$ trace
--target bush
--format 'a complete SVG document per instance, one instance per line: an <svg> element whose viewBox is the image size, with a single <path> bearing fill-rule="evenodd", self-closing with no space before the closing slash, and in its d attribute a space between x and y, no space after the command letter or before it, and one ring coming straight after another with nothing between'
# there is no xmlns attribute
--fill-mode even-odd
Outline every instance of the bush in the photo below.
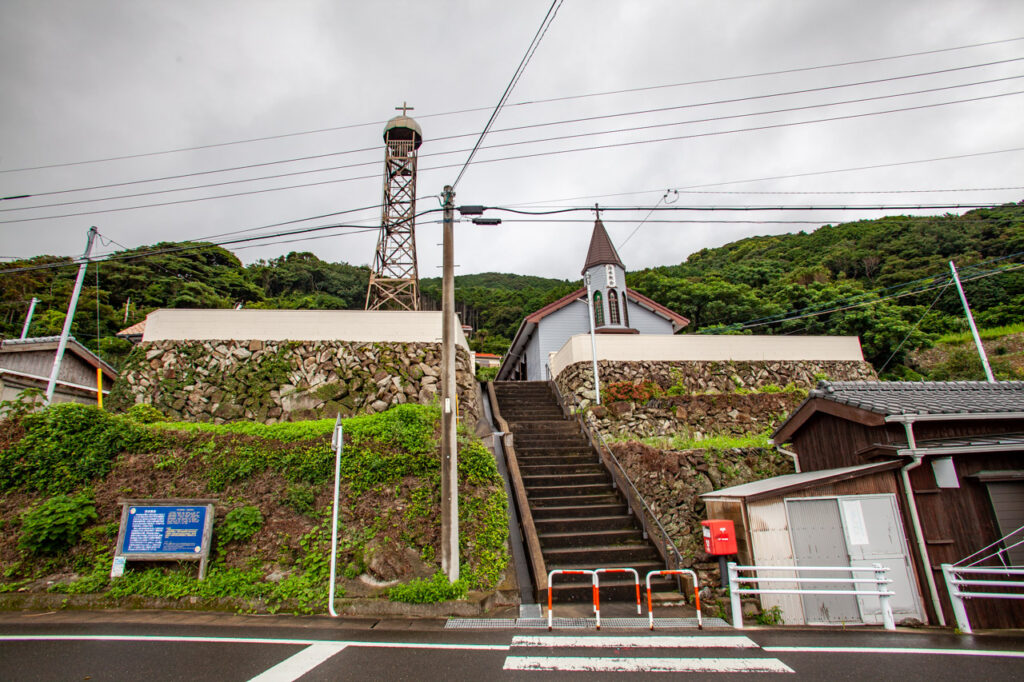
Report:
<svg viewBox="0 0 1024 682"><path fill-rule="evenodd" d="M123 452L140 452L155 448L160 440L145 427L123 417L112 415L93 406L74 403L63 403L51 406L37 413L23 415L21 422L26 432L22 438L0 453L0 491L18 488L55 493L67 493L109 472L117 455Z"/></svg>
<svg viewBox="0 0 1024 682"><path fill-rule="evenodd" d="M219 544L223 545L231 542L248 540L263 527L264 519L259 509L254 506L244 506L229 511L226 516L218 531Z"/></svg>
<svg viewBox="0 0 1024 682"><path fill-rule="evenodd" d="M415 579L407 583L390 588L388 594L389 600L407 603L435 603L465 598L468 590L466 583L460 579L451 584L443 571L438 571L429 579Z"/></svg>
<svg viewBox="0 0 1024 682"><path fill-rule="evenodd" d="M602 397L605 402L622 401L634 401L642 403L656 397L660 397L663 393L659 386L653 382L647 381L635 383L626 381L609 383L604 388Z"/></svg>
<svg viewBox="0 0 1024 682"><path fill-rule="evenodd" d="M475 374L477 382L485 382L494 381L500 368L498 367L478 367Z"/></svg>
<svg viewBox="0 0 1024 682"><path fill-rule="evenodd" d="M91 522L98 519L91 491L85 491L76 496L57 495L30 509L24 515L22 521L22 532L19 542L20 548L34 554L50 555L59 553L75 545L83 529Z"/></svg>
<svg viewBox="0 0 1024 682"><path fill-rule="evenodd" d="M127 418L137 423L146 424L167 421L167 418L157 409L150 404L140 403L132 406L125 414Z"/></svg>

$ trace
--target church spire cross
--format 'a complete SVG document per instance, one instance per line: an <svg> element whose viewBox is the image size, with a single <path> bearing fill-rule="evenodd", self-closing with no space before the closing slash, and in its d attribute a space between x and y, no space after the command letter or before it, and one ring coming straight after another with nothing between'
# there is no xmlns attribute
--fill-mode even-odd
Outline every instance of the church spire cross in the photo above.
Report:
<svg viewBox="0 0 1024 682"><path fill-rule="evenodd" d="M408 106L406 101L403 101L403 105L399 106L400 107L395 107L395 110L400 110L403 116L405 116L408 110L413 110L415 107Z"/></svg>

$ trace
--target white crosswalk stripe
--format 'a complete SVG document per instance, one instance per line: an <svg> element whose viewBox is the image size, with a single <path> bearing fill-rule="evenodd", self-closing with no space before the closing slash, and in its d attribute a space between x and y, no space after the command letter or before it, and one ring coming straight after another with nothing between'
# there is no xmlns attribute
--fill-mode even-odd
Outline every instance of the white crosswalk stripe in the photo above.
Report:
<svg viewBox="0 0 1024 682"><path fill-rule="evenodd" d="M605 672L619 672L780 673L794 673L793 669L775 658L750 656L742 657L700 657L701 650L708 649L761 650L756 643L744 636L600 636L514 636L510 649L589 649L604 648L613 650L632 649L676 650L679 655L670 657L584 656L568 656L510 655L506 657L503 670L522 671Z"/></svg>

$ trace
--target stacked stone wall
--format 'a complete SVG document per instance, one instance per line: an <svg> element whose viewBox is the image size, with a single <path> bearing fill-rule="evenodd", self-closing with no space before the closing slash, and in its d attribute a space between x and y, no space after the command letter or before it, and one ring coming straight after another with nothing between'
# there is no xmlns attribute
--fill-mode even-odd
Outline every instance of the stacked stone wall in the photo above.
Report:
<svg viewBox="0 0 1024 682"><path fill-rule="evenodd" d="M440 393L441 346L429 343L366 343L339 341L224 341L158 341L139 344L132 352L113 389L109 404L115 410L142 403L151 404L172 419L220 423L242 419L270 423L379 412L402 403L428 404L437 400ZM478 390L468 352L457 347L456 374L460 415L472 429L478 418Z"/></svg>
<svg viewBox="0 0 1024 682"><path fill-rule="evenodd" d="M872 380L878 379L870 363L849 361L733 362L599 361L598 369L601 386L619 382L654 382L663 395L645 402L636 401L606 402L601 406L595 405L592 363L586 362L574 363L554 378L559 390L569 403L592 410L602 433L615 438L636 438L677 435L698 438L714 434L739 434L761 432L782 421L819 380Z"/></svg>

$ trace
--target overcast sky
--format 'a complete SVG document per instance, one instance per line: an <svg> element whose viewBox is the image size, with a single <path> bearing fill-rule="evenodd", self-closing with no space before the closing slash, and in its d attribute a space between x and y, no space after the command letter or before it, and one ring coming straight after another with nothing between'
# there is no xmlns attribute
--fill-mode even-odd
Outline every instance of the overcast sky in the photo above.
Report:
<svg viewBox="0 0 1024 682"><path fill-rule="evenodd" d="M508 2L293 0L1 0L0 5L0 192L0 196L37 195L0 202L0 256L79 255L90 224L112 243L96 245L98 253L170 240L195 239L380 204L383 123L406 100L423 129L418 209L438 207L436 196L456 175L461 164L497 102L550 5L550 0ZM1024 150L1024 126L1024 94L1024 76L1024 39L1024 3L1011 0L830 1L712 0L565 0L479 155L458 186L456 203L539 209L561 206L655 206L671 187L674 206L999 203L1024 199ZM659 212L637 230L644 211L603 215L628 269L679 263L694 251L754 235L813 229L821 224L883 215L878 212ZM511 222L512 214L492 213L507 220L500 228L456 226L457 273L496 271L577 279L593 222L591 212L559 216L580 222ZM377 236L368 232L234 250L245 263L301 249L329 261L369 264ZM439 275L440 231L437 214L423 217L416 228L421 278ZM344 129L248 143L33 170L11 170L181 149L340 126ZM340 221L379 226L379 208L288 225L292 229ZM303 184L315 186L68 217L53 216L214 197ZM304 171L315 172L181 191L168 190ZM822 107L818 105L937 89L943 90ZM909 162L986 152L1000 153L924 163ZM549 152L601 145L611 148L559 154ZM874 194L894 190L957 190L945 192ZM591 117L595 120L537 127L544 123ZM935 104L939 106L874 115L880 111ZM727 223L738 219L810 223ZM192 177L154 182L137 181L195 173ZM97 190L69 191L115 183L135 183ZM637 130L579 137L567 136L643 127ZM541 101L624 90L629 93ZM230 172L209 172L251 164L268 164ZM825 122L779 125L871 113ZM866 171L822 172L881 165ZM888 82L834 87L905 76ZM276 163L317 154L323 158Z"/></svg>

